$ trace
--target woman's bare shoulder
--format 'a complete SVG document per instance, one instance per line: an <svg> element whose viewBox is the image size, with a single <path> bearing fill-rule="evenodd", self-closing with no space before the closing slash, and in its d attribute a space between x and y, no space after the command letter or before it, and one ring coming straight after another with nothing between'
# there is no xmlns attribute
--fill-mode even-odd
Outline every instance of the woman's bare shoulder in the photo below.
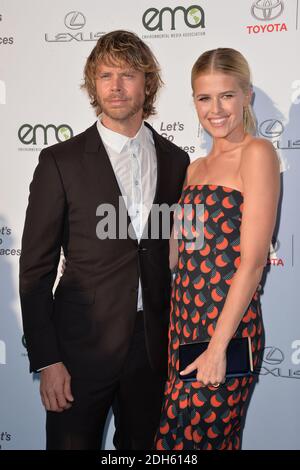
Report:
<svg viewBox="0 0 300 470"><path fill-rule="evenodd" d="M204 165L205 161L207 157L199 157L197 158L191 162L187 169L187 184L196 176L197 176L201 169Z"/></svg>
<svg viewBox="0 0 300 470"><path fill-rule="evenodd" d="M244 147L242 152L241 167L241 176L244 181L251 180L253 185L255 180L259 181L260 177L267 178L272 175L274 178L280 174L280 165L279 158L272 143L266 139L253 137L247 143Z"/></svg>
<svg viewBox="0 0 300 470"><path fill-rule="evenodd" d="M252 137L247 143L244 147L242 151L242 157L241 164L242 168L246 169L248 167L259 165L259 166L272 165L279 165L279 159L275 149L272 143L266 139L256 137Z"/></svg>
<svg viewBox="0 0 300 470"><path fill-rule="evenodd" d="M251 137L247 142L243 149L243 155L260 154L258 155L270 154L274 156L277 156L276 151L272 143L268 140L263 138L255 137Z"/></svg>

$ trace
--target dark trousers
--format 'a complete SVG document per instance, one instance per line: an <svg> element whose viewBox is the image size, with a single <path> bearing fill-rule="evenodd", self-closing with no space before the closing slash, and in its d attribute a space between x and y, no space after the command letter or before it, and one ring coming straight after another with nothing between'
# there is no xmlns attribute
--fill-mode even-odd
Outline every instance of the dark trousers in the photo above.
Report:
<svg viewBox="0 0 300 470"><path fill-rule="evenodd" d="M154 439L159 423L164 389L165 377L154 372L150 366L145 344L143 313L138 312L130 349L121 374L117 381L108 383L98 380L86 380L72 379L71 384L74 401L71 408L60 413L52 412L47 412L46 428L47 440L46 450L100 450L105 423L111 405L114 411L116 432L114 438L114 444L117 450L150 450L153 446Z"/></svg>

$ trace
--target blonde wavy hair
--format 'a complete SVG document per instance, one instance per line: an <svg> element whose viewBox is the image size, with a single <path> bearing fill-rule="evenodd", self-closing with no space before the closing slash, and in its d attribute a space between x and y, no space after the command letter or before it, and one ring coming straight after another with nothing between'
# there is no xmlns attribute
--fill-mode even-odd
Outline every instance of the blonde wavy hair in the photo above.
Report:
<svg viewBox="0 0 300 470"><path fill-rule="evenodd" d="M217 71L226 74L235 76L238 80L240 86L244 93L247 95L252 88L251 81L251 75L248 63L244 56L237 50L230 48L219 48L211 50L205 52L198 58L193 66L191 74L191 84L194 91L194 81L200 74L208 72L213 72ZM255 134L256 130L256 119L252 109L251 102L248 105L244 107L243 116L244 129L251 134Z"/></svg>
<svg viewBox="0 0 300 470"><path fill-rule="evenodd" d="M160 74L160 67L154 55L148 46L135 34L131 32L123 30L117 30L106 34L101 37L87 59L84 70L84 83L80 86L86 90L89 96L91 105L95 108L96 114L99 115L102 111L97 99L96 87L95 83L97 66L101 63L108 65L121 65L125 64L136 70L144 72L145 76L145 101L143 107L143 118L147 118L156 113L154 104L158 90L163 84Z"/></svg>

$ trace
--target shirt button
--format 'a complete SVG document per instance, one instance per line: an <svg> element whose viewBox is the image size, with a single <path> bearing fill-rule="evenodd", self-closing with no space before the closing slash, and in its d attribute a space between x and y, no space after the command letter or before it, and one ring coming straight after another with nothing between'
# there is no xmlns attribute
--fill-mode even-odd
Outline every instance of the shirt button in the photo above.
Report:
<svg viewBox="0 0 300 470"><path fill-rule="evenodd" d="M139 181L137 180L135 180L135 185L138 186L139 185Z"/></svg>

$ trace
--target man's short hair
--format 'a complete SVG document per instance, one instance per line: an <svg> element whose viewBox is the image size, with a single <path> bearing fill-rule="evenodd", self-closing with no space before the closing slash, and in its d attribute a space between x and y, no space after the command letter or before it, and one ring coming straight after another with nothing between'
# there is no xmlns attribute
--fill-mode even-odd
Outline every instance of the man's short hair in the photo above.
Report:
<svg viewBox="0 0 300 470"><path fill-rule="evenodd" d="M87 90L90 100L91 105L95 108L96 114L99 115L102 111L97 99L96 86L95 82L97 66L101 63L112 66L118 66L126 64L131 68L145 73L145 101L143 107L143 118L147 118L156 112L154 105L157 93L163 82L160 76L160 67L154 55L148 46L135 34L131 32L123 30L116 30L104 35L98 40L96 45L88 57L84 70L84 81L82 88Z"/></svg>

